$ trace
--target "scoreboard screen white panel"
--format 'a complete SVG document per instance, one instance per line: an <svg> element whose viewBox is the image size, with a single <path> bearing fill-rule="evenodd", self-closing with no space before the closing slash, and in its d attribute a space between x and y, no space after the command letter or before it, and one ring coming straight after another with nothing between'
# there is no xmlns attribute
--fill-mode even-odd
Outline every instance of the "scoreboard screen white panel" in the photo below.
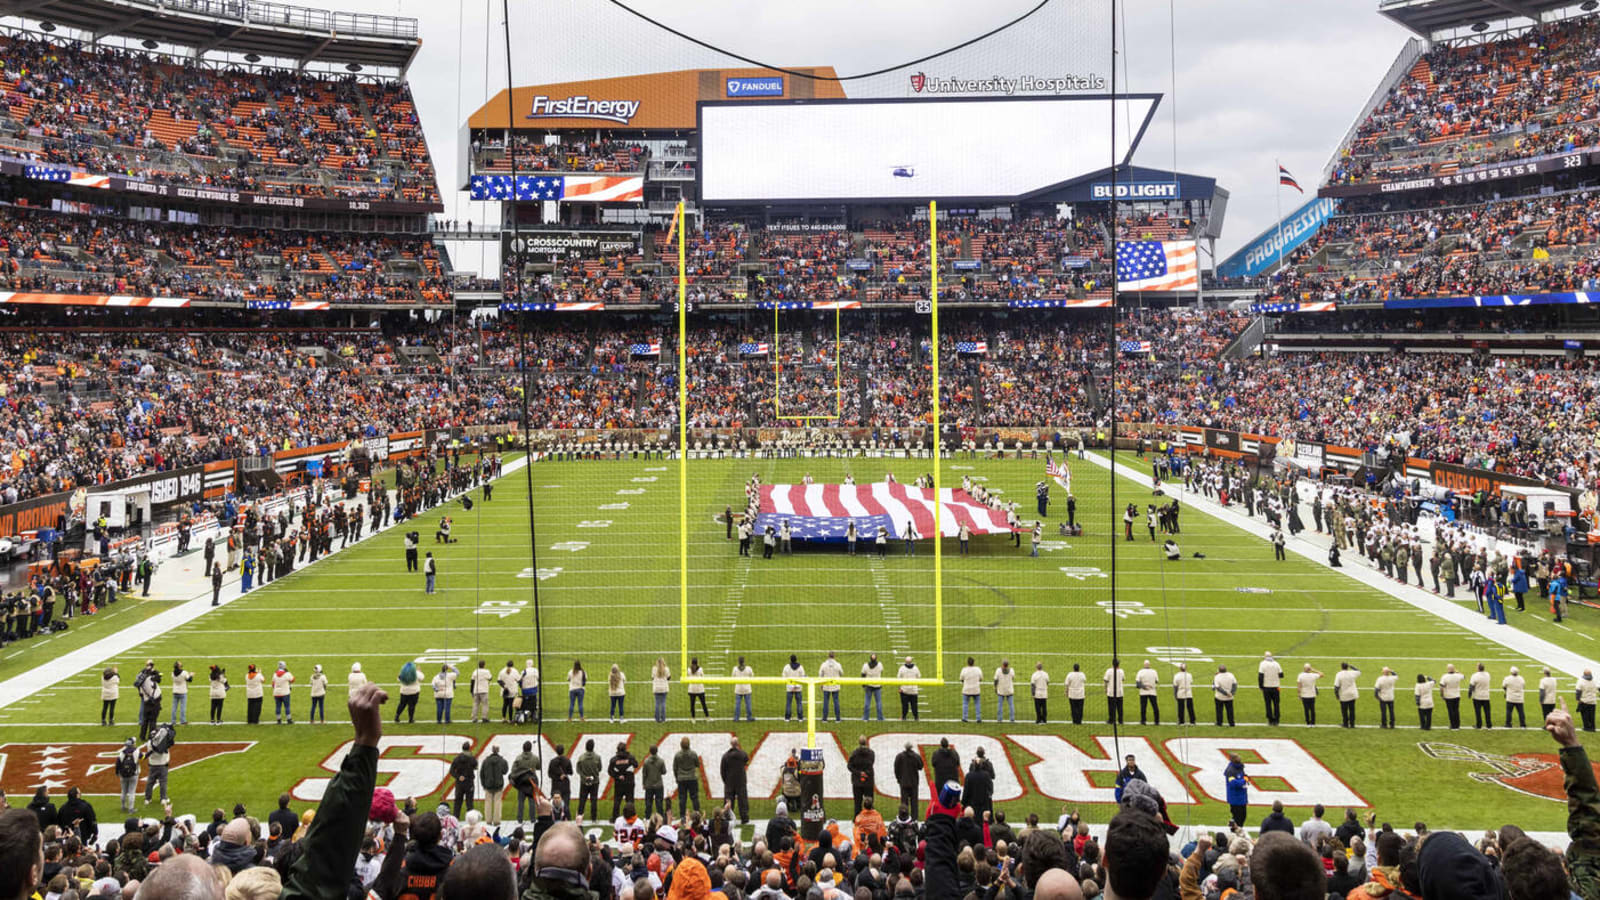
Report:
<svg viewBox="0 0 1600 900"><path fill-rule="evenodd" d="M1017 197L1096 172L1127 160L1155 109L1158 95L1130 95L1113 100L1105 96L1028 98L702 103L699 108L701 202L850 201ZM1113 110L1117 118L1115 155L1111 140Z"/></svg>

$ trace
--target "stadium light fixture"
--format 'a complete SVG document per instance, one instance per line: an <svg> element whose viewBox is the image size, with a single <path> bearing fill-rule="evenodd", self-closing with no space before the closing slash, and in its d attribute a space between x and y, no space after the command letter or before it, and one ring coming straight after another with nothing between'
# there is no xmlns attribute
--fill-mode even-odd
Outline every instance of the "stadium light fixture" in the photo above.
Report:
<svg viewBox="0 0 1600 900"><path fill-rule="evenodd" d="M47 32L53 32L57 29L54 23L47 21L40 21L39 26L40 30Z"/></svg>

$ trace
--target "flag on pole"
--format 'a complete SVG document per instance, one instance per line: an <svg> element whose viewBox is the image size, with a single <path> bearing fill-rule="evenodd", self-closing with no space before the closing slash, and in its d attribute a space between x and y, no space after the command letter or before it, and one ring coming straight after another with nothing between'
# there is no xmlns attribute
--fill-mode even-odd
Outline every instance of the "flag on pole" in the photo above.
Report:
<svg viewBox="0 0 1600 900"><path fill-rule="evenodd" d="M679 213L675 208L666 237L665 242L662 246L669 248L675 247L674 241L677 229L679 226Z"/></svg>
<svg viewBox="0 0 1600 900"><path fill-rule="evenodd" d="M1054 461L1052 455L1047 452L1045 472L1046 476L1051 478L1059 485L1070 494L1071 490L1071 475L1069 467L1064 462L1059 464Z"/></svg>
<svg viewBox="0 0 1600 900"><path fill-rule="evenodd" d="M1303 194L1303 190L1296 180L1288 170L1279 164L1278 169L1280 186L1288 186Z"/></svg>

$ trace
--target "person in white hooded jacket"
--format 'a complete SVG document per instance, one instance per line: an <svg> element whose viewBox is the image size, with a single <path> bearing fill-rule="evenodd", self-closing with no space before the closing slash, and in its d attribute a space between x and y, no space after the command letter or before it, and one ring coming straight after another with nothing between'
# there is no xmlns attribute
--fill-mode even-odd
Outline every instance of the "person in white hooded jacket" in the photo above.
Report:
<svg viewBox="0 0 1600 900"><path fill-rule="evenodd" d="M356 662L351 665L350 673L347 679L347 689L349 694L353 696L361 686L367 683L369 679L364 673L360 662Z"/></svg>

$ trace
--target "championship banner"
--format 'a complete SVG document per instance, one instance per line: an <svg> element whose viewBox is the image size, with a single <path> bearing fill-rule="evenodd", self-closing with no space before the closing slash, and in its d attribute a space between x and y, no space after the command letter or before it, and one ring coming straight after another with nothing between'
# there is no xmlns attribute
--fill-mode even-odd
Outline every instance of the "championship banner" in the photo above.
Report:
<svg viewBox="0 0 1600 900"><path fill-rule="evenodd" d="M1489 182L1555 172L1568 172L1600 164L1600 152L1568 152L1462 169L1453 173L1359 184L1333 185L1320 189L1318 193L1323 197L1346 197L1396 193Z"/></svg>

